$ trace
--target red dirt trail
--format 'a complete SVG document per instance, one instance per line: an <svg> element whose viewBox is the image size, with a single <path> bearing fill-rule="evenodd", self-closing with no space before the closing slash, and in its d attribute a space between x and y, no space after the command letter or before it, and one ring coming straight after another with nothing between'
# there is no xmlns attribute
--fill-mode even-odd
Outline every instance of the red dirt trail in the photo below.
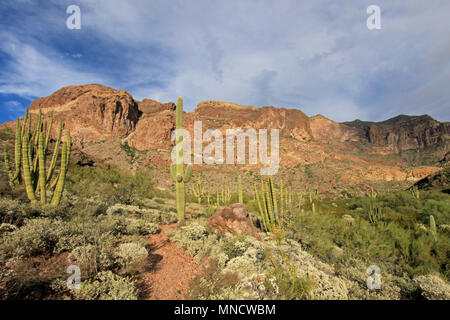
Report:
<svg viewBox="0 0 450 320"><path fill-rule="evenodd" d="M183 300L188 291L192 276L202 273L205 264L197 265L188 252L169 240L167 233L177 228L177 224L166 225L162 224L159 227L161 231L157 234L148 236L150 246L149 259L150 267L148 272L144 273L138 283L138 286L141 292L141 299L154 300Z"/></svg>

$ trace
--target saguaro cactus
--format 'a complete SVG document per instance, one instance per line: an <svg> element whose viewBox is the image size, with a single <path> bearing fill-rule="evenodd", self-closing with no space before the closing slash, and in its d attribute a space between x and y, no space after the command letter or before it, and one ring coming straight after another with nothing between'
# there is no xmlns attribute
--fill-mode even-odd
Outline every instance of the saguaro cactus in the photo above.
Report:
<svg viewBox="0 0 450 320"><path fill-rule="evenodd" d="M26 191L29 200L33 203L37 202L36 192L39 191L41 204L47 204L47 192L52 190L57 186L52 199L51 204L57 206L60 202L62 192L64 188L65 178L67 171L71 143L70 132L67 136L67 140L63 146L60 174L50 183L56 164L61 140L62 128L62 123L60 122L59 127L58 136L50 165L47 172L46 163L46 155L53 119L52 114L50 117L50 123L42 122L42 115L40 109L33 133L31 133L31 116L27 108L24 118L22 126L17 118L16 123L15 154L15 168L14 173L10 167L7 154L5 152L5 164L9 173L11 187L14 187L16 183L20 182L20 171L22 173Z"/></svg>
<svg viewBox="0 0 450 320"><path fill-rule="evenodd" d="M183 109L183 101L181 97L178 97L177 101L176 112L176 129L175 133L176 141L176 164L172 164L170 168L171 174L175 182L176 188L176 201L178 217L178 221L180 222L184 221L185 215L185 183L189 181L192 174L193 167L189 164L184 171L183 143L182 123Z"/></svg>

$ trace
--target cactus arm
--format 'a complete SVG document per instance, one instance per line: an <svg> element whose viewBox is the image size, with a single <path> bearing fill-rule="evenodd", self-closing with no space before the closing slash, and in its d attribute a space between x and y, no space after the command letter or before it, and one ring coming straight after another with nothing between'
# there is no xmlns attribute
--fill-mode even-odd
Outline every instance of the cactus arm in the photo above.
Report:
<svg viewBox="0 0 450 320"><path fill-rule="evenodd" d="M21 151L22 153L21 146L21 142L22 138L21 133L21 128L20 123L18 117L16 120L16 124L15 145L15 170L14 174L11 178L11 181L14 185L14 183L20 176L20 170L21 164L20 166L21 158Z"/></svg>
<svg viewBox="0 0 450 320"><path fill-rule="evenodd" d="M28 112L29 112L27 107L22 124L21 135L22 136L23 136L25 132L25 130L27 126Z"/></svg>
<svg viewBox="0 0 450 320"><path fill-rule="evenodd" d="M15 186L12 179L13 176L11 168L9 162L9 157L7 152L5 148L4 153L4 159L6 171L8 172L9 180L9 182L11 189L14 189Z"/></svg>
<svg viewBox="0 0 450 320"><path fill-rule="evenodd" d="M66 168L68 169L70 157L71 145L71 141L70 130L68 130L67 135L67 146L66 163Z"/></svg>
<svg viewBox="0 0 450 320"><path fill-rule="evenodd" d="M239 175L238 180L238 189L239 203L243 204L243 197L242 184L242 180L241 175Z"/></svg>
<svg viewBox="0 0 450 320"><path fill-rule="evenodd" d="M261 204L260 198L257 190L256 183L254 186L255 196L258 206L259 212L263 226L266 232L270 231L268 225L266 221L265 214L264 210Z"/></svg>
<svg viewBox="0 0 450 320"><path fill-rule="evenodd" d="M47 184L49 183L52 177L56 164L59 153L60 144L61 140L62 132L62 123L60 120L59 126L57 140L54 149L51 161L50 166L48 171L46 180Z"/></svg>
<svg viewBox="0 0 450 320"><path fill-rule="evenodd" d="M45 150L47 150L48 146L48 144L50 136L53 123L53 113L51 113L50 118L49 124L47 130L45 141Z"/></svg>
<svg viewBox="0 0 450 320"><path fill-rule="evenodd" d="M30 149L29 132L29 128L25 130L25 133L23 137L22 148L23 157L22 158L22 163L24 179L26 191L28 197L31 202L34 203L37 201L34 192L30 169L29 154Z"/></svg>
<svg viewBox="0 0 450 320"><path fill-rule="evenodd" d="M284 215L284 210L287 205L287 203L285 203L285 198L283 192L283 182L281 178L280 179L280 214L283 215Z"/></svg>
<svg viewBox="0 0 450 320"><path fill-rule="evenodd" d="M39 135L41 131L42 124L41 119L42 114L41 109L39 109L38 116L34 131L33 130L34 144L36 147L38 144L39 139ZM33 138L32 139L33 141Z"/></svg>
<svg viewBox="0 0 450 320"><path fill-rule="evenodd" d="M277 195L276 190L273 183L273 177L271 176L269 177L270 189L270 195L272 199L273 207L273 213L275 222L278 224L278 206Z"/></svg>
<svg viewBox="0 0 450 320"><path fill-rule="evenodd" d="M53 196L51 201L51 205L55 206L59 205L64 187L66 172L67 157L68 145L67 140L63 145L62 149L61 160L61 167L59 175Z"/></svg>
<svg viewBox="0 0 450 320"><path fill-rule="evenodd" d="M45 160L45 156L46 156L44 148L45 142L45 138L43 133L42 131L39 135L38 147L39 169L39 175L38 182L40 189L40 203L44 205L45 203L46 205L46 185Z"/></svg>
<svg viewBox="0 0 450 320"><path fill-rule="evenodd" d="M183 179L183 181L187 183L188 182L189 182L192 175L193 170L193 166L190 164L189 164L186 169Z"/></svg>

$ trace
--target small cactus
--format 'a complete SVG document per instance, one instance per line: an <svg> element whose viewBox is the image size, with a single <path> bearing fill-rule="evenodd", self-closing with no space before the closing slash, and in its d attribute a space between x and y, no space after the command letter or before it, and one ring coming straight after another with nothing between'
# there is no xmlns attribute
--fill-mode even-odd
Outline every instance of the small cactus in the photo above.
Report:
<svg viewBox="0 0 450 320"><path fill-rule="evenodd" d="M201 178L199 175L198 179L198 183L192 186L192 191L195 197L197 197L198 203L199 204L201 204L201 201L204 196L205 196L205 192L202 186L201 182Z"/></svg>
<svg viewBox="0 0 450 320"><path fill-rule="evenodd" d="M238 191L239 203L243 204L243 198L242 183L242 179L241 175L239 175L238 180Z"/></svg>
<svg viewBox="0 0 450 320"><path fill-rule="evenodd" d="M436 223L433 215L430 215L429 219L430 231L434 239L436 239L437 234L436 227Z"/></svg>

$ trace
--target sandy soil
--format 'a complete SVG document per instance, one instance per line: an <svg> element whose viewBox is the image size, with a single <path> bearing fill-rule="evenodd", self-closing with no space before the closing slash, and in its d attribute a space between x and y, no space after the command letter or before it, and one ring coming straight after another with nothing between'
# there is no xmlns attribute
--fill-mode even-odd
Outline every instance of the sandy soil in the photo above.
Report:
<svg viewBox="0 0 450 320"><path fill-rule="evenodd" d="M142 293L141 299L158 300L178 300L183 299L188 292L191 279L194 275L200 274L203 270L204 264L200 265L196 264L188 252L169 240L167 233L177 228L177 224L166 225L160 224L160 233L148 236L150 246L149 261L151 265L148 272L142 275L141 280L137 283Z"/></svg>

